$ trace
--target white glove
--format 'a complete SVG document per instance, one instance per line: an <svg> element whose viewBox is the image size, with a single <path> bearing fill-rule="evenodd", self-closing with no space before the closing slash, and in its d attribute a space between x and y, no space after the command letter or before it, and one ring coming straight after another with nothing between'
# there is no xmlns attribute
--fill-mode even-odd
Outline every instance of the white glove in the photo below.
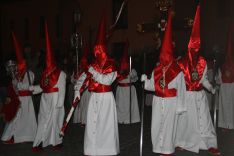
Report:
<svg viewBox="0 0 234 156"><path fill-rule="evenodd" d="M29 86L28 90L29 88L29 91L34 91L34 86Z"/></svg>
<svg viewBox="0 0 234 156"><path fill-rule="evenodd" d="M75 85L74 88L75 91L79 91L80 89L79 85Z"/></svg>
<svg viewBox="0 0 234 156"><path fill-rule="evenodd" d="M91 66L88 71L92 74L93 74L94 70L95 69Z"/></svg>
<svg viewBox="0 0 234 156"><path fill-rule="evenodd" d="M214 91L215 93L214 89L215 90L208 80L204 80L202 83L203 86L209 91L213 94Z"/></svg>
<svg viewBox="0 0 234 156"><path fill-rule="evenodd" d="M78 96L78 99L80 99L80 92L79 91L75 91L74 96L74 98L73 103L75 101Z"/></svg>
<svg viewBox="0 0 234 156"><path fill-rule="evenodd" d="M147 75L146 74L142 74L141 78L141 82L148 80L147 79Z"/></svg>
<svg viewBox="0 0 234 156"><path fill-rule="evenodd" d="M215 94L216 92L216 88L212 88L211 91L212 94Z"/></svg>

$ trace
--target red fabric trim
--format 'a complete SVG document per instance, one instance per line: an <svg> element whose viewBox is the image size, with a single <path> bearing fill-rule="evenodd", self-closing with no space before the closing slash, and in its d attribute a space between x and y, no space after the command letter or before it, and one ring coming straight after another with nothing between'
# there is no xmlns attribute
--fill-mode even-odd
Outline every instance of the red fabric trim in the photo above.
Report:
<svg viewBox="0 0 234 156"><path fill-rule="evenodd" d="M40 86L43 90L47 90L54 87L56 85L59 78L59 77L61 70L57 68L51 73L50 74L51 70L47 70L47 69L43 72L40 84Z"/></svg>
<svg viewBox="0 0 234 156"><path fill-rule="evenodd" d="M124 79L126 79L129 74L129 71L125 71L121 73L121 71L117 73L117 80L120 81Z"/></svg>
<svg viewBox="0 0 234 156"><path fill-rule="evenodd" d="M171 89L168 89L168 84L178 75L181 70L177 63L174 60L172 63L165 74L165 79L166 85L164 89L160 87L160 82L159 82L163 76L162 67L162 65L157 66L154 70L154 77L155 95L161 97L175 97L177 94L177 90L175 88Z"/></svg>
<svg viewBox="0 0 234 156"><path fill-rule="evenodd" d="M32 94L32 92L28 90L19 90L18 93L19 96L31 96Z"/></svg>
<svg viewBox="0 0 234 156"><path fill-rule="evenodd" d="M119 83L119 86L122 87L128 87L132 85L132 83Z"/></svg>
<svg viewBox="0 0 234 156"><path fill-rule="evenodd" d="M11 122L9 121L13 120L17 113L20 105L20 101L17 94L16 93L13 87L12 83L10 83L7 88L7 95L9 99L10 97L10 101L9 103L5 103L2 108L0 112L1 115L2 113L4 120L7 122Z"/></svg>
<svg viewBox="0 0 234 156"><path fill-rule="evenodd" d="M45 90L44 88L43 92L45 93L49 93L58 92L60 90L57 88L49 88Z"/></svg>
<svg viewBox="0 0 234 156"><path fill-rule="evenodd" d="M191 66L191 61L189 61L188 54L187 56L183 58L178 62L179 64L179 65L183 71L185 79L186 85L186 90L189 91L198 91L202 90L203 87L201 83L200 85L200 81L202 77L206 66L206 62L204 58L200 56L198 58L196 65L195 64L192 68ZM193 81L191 75L194 69L193 68L194 67L198 73L199 77L198 80L194 81L194 79Z"/></svg>
<svg viewBox="0 0 234 156"><path fill-rule="evenodd" d="M91 81L88 88L90 90L88 91L100 93L104 92L108 92L112 91L112 90L111 86L107 85L105 85L95 82Z"/></svg>
<svg viewBox="0 0 234 156"><path fill-rule="evenodd" d="M61 133L62 131L64 133L68 124L66 121L65 121L61 129Z"/></svg>
<svg viewBox="0 0 234 156"><path fill-rule="evenodd" d="M102 74L106 74L116 71L115 64L114 60L110 59L108 59L105 63L103 67L101 68L97 62L96 60L91 66L98 72Z"/></svg>

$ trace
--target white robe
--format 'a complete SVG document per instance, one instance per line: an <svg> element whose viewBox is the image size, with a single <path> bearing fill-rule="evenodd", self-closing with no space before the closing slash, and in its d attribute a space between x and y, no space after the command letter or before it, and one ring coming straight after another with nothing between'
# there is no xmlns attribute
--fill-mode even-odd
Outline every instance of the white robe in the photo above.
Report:
<svg viewBox="0 0 234 156"><path fill-rule="evenodd" d="M164 97L166 98L159 97L154 95L152 105L152 111L151 132L151 136L153 147L153 152L158 153L169 154L174 153L175 149L175 136L177 127L177 123L178 115L186 111L186 107L183 102L183 98L185 90L184 74L181 71L168 85L168 89L175 88L177 91L177 96L175 97ZM145 83L145 89L150 91L154 91L155 90L154 85L154 72L153 72L150 80L146 80Z"/></svg>
<svg viewBox="0 0 234 156"><path fill-rule="evenodd" d="M10 139L11 139L12 135L14 137L14 141L15 143L26 142L33 142L34 138L35 138L37 126L34 108L33 102L31 96L19 96L20 103L20 107L18 110L16 117L10 122L5 125L4 131L1 138L2 141L6 141ZM17 79L13 80L13 85L17 93L17 90L28 90L30 84L29 83L28 77L27 73L29 73L30 79L32 84L34 81L34 74L30 71L28 71L24 76L23 81L18 83Z"/></svg>
<svg viewBox="0 0 234 156"><path fill-rule="evenodd" d="M117 120L116 105L114 97L112 92L105 92L101 93L91 92L90 98L87 111L87 121L85 129L84 144L84 155L117 155L119 152L119 146L118 125ZM114 72L104 75L99 73L93 69L91 72L93 76L92 76L94 80L101 84L107 85L111 85L116 78L118 72Z"/></svg>
<svg viewBox="0 0 234 156"><path fill-rule="evenodd" d="M117 110L118 122L120 123L129 124L130 122L130 86L118 86L116 92L116 102ZM131 85L131 123L135 123L140 122L140 119L138 102L136 90L134 85ZM136 71L133 69L131 74L127 76L128 77L118 82L121 83L130 83L130 76L131 78L131 83L132 83L136 82L138 78L137 75Z"/></svg>
<svg viewBox="0 0 234 156"><path fill-rule="evenodd" d="M42 93L41 97L40 106L38 117L38 127L36 137L33 144L33 147L40 145L40 143L42 143L42 147L45 147L49 145L53 145L54 146L62 143L62 137L59 136L60 131L62 127L64 118L64 103L66 84L66 74L62 71L61 70L58 81L54 88L58 87L58 92L48 93ZM34 86L34 94L36 94L42 92L42 89L38 86Z"/></svg>
<svg viewBox="0 0 234 156"><path fill-rule="evenodd" d="M204 90L200 90L202 91L186 91L185 96L185 102L187 106L187 112L179 116L178 123L178 128L176 136L176 145L186 150L198 153L199 149L206 150L212 147L217 149L217 138L216 134L211 118L208 103L207 97ZM204 87L204 82L207 82L207 67L206 67L203 74L202 78L199 82L203 84ZM206 89L210 90L210 87Z"/></svg>
<svg viewBox="0 0 234 156"><path fill-rule="evenodd" d="M218 127L230 129L234 129L234 83L226 83L222 82L221 76L221 72L219 70L219 81L220 85L219 98L219 114Z"/></svg>
<svg viewBox="0 0 234 156"><path fill-rule="evenodd" d="M79 103L74 112L73 121L73 123L79 123L86 124L87 116L87 111L90 95L90 93L87 88L83 93L81 97L81 101L80 99Z"/></svg>

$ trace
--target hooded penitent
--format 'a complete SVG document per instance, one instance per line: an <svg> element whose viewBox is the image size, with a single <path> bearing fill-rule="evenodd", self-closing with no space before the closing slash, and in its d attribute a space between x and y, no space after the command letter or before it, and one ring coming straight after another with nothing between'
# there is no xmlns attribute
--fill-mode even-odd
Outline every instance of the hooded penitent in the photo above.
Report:
<svg viewBox="0 0 234 156"><path fill-rule="evenodd" d="M221 66L222 80L223 83L233 83L234 81L234 63L233 44L232 46L233 42L232 38L233 32L233 24L231 24L228 32L227 46L226 49L226 55L224 64Z"/></svg>
<svg viewBox="0 0 234 156"><path fill-rule="evenodd" d="M193 26L188 46L188 52L186 56L182 59L179 62L180 66L183 70L185 77L186 85L186 89L190 91L199 90L203 89L202 88L202 84L200 84L200 81L201 79L206 66L206 62L204 58L200 56L199 57L200 43L200 5L198 5L196 10L196 14L194 19Z"/></svg>
<svg viewBox="0 0 234 156"><path fill-rule="evenodd" d="M14 32L12 32L12 36L15 50L17 62L17 72L18 72L16 76L16 77L18 80L22 80L26 71L26 62L24 58L23 57L22 51L22 47L20 46L19 41L18 41Z"/></svg>
<svg viewBox="0 0 234 156"><path fill-rule="evenodd" d="M113 60L108 58L107 54L106 39L106 15L105 10L100 21L98 30L95 44L94 49L95 63L93 64L92 65L96 71L97 71L104 74L107 73L109 73L115 70L114 66L114 62Z"/></svg>
<svg viewBox="0 0 234 156"><path fill-rule="evenodd" d="M0 111L0 113L3 117L6 122L9 122L13 120L17 114L18 110L20 106L20 102L19 97L15 90L15 85L14 87L12 83L10 83L7 88L7 97L11 98L10 99L10 101L4 105ZM20 45L14 33L12 31L12 36L15 49L17 62L17 68L18 72L16 76L16 78L20 81L22 80L26 71L26 63L23 57Z"/></svg>
<svg viewBox="0 0 234 156"><path fill-rule="evenodd" d="M108 58L107 54L106 41L106 16L105 11L104 13L99 24L99 28L97 34L96 40L94 48L94 53L95 59L93 63L91 65L94 69L97 72L104 75L115 71L115 67L114 60ZM91 75L89 85L89 91L100 92L111 90L111 87L108 85L104 85L99 83L95 81L94 82ZM100 91L101 90L103 91Z"/></svg>
<svg viewBox="0 0 234 156"><path fill-rule="evenodd" d="M56 67L55 60L53 53L49 36L47 22L45 22L45 31L46 49L46 59L45 57L46 62L46 66L43 72L40 85L43 90L45 90L45 91L54 87L54 85L56 85L60 74L60 70Z"/></svg>
<svg viewBox="0 0 234 156"><path fill-rule="evenodd" d="M170 83L178 74L181 70L180 68L175 61L174 57L173 59L173 54L172 35L172 16L171 11L169 11L168 16L166 28L160 53L159 60L160 58L160 63L154 70L155 94L160 97L172 97L176 96L176 89L168 89L168 83Z"/></svg>

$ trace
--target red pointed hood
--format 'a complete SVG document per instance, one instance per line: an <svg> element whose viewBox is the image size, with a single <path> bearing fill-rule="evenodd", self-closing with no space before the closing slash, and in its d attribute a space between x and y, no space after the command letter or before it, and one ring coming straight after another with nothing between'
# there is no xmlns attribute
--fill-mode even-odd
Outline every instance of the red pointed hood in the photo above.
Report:
<svg viewBox="0 0 234 156"><path fill-rule="evenodd" d="M194 19L192 31L191 33L189 42L188 47L188 53L187 53L189 61L190 61L191 65L191 66L195 66L197 63L199 54L200 46L200 5L197 6L196 14Z"/></svg>
<svg viewBox="0 0 234 156"><path fill-rule="evenodd" d="M200 5L197 6L196 14L194 19L192 31L191 33L189 42L188 46L189 50L190 48L199 49L200 49Z"/></svg>
<svg viewBox="0 0 234 156"><path fill-rule="evenodd" d="M106 13L104 10L104 12L101 19L99 24L99 28L97 34L96 40L94 48L94 55L99 65L103 65L105 62L107 58L107 54L106 41Z"/></svg>
<svg viewBox="0 0 234 156"><path fill-rule="evenodd" d="M55 68L56 67L55 62L55 60L53 52L51 45L51 42L49 37L48 26L46 20L45 22L45 32L46 48L46 70L50 71L51 70Z"/></svg>
<svg viewBox="0 0 234 156"><path fill-rule="evenodd" d="M169 11L168 16L166 28L162 44L162 47L161 47L159 59L160 59L160 64L162 64L164 66L168 65L170 62L174 60L173 56L173 52L172 35L172 15L171 11Z"/></svg>
<svg viewBox="0 0 234 156"><path fill-rule="evenodd" d="M225 62L222 66L221 68L222 76L222 81L225 83L233 83L234 81L234 58L233 54L234 56L233 49L234 51L233 46L233 40L232 36L234 31L233 29L233 25L232 23L229 27L227 43L226 52Z"/></svg>
<svg viewBox="0 0 234 156"><path fill-rule="evenodd" d="M51 44L49 37L48 30L47 22L45 20L45 31L46 49L46 66L42 74L40 85L42 89L46 92L48 91L56 85L58 81L61 70L57 68L55 64L55 60L52 49Z"/></svg>
<svg viewBox="0 0 234 156"><path fill-rule="evenodd" d="M121 71L123 72L124 70L127 74L129 71L129 59L128 55L129 43L128 38L127 41L126 41L123 53L123 55L121 59L120 70Z"/></svg>
<svg viewBox="0 0 234 156"><path fill-rule="evenodd" d="M24 58L23 59L22 48L14 32L12 32L12 37L15 50L17 62L17 67L18 73L20 77L23 76L26 71L26 62Z"/></svg>

